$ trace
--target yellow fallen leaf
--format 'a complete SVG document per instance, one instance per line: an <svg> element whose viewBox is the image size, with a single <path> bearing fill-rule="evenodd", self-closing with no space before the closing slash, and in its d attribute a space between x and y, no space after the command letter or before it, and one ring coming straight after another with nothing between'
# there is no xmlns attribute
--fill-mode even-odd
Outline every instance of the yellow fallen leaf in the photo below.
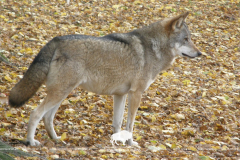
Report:
<svg viewBox="0 0 240 160"><path fill-rule="evenodd" d="M194 136L194 135L196 131L194 129L188 128L190 129L187 129L181 132L182 135L189 136Z"/></svg>
<svg viewBox="0 0 240 160"><path fill-rule="evenodd" d="M151 140L152 145L153 144L156 144L158 142L155 140Z"/></svg>
<svg viewBox="0 0 240 160"><path fill-rule="evenodd" d="M166 101L170 101L172 98L173 97L169 96L165 98Z"/></svg>
<svg viewBox="0 0 240 160"><path fill-rule="evenodd" d="M11 136L13 137L17 137L19 135L15 134L17 133L11 132Z"/></svg>
<svg viewBox="0 0 240 160"><path fill-rule="evenodd" d="M71 108L70 109L66 109L65 112L67 114L71 113L75 113L75 110Z"/></svg>
<svg viewBox="0 0 240 160"><path fill-rule="evenodd" d="M7 131L6 130L5 128L1 128L0 131L1 132Z"/></svg>
<svg viewBox="0 0 240 160"><path fill-rule="evenodd" d="M97 130L102 133L103 133L105 132L101 129Z"/></svg>
<svg viewBox="0 0 240 160"><path fill-rule="evenodd" d="M130 17L126 17L126 19L130 21L134 19L133 18L129 16Z"/></svg>
<svg viewBox="0 0 240 160"><path fill-rule="evenodd" d="M168 72L164 72L165 73L161 73L163 74L161 75L165 77L169 75Z"/></svg>
<svg viewBox="0 0 240 160"><path fill-rule="evenodd" d="M65 131L61 136L60 140L62 141L66 139L67 137L67 135Z"/></svg>
<svg viewBox="0 0 240 160"><path fill-rule="evenodd" d="M61 16L66 16L67 14L68 13L65 12L61 13Z"/></svg>
<svg viewBox="0 0 240 160"><path fill-rule="evenodd" d="M5 90L6 88L6 86L0 85L0 90Z"/></svg>
<svg viewBox="0 0 240 160"><path fill-rule="evenodd" d="M12 79L8 76L10 75L7 75L3 78L6 78L4 79L10 82L12 82Z"/></svg>
<svg viewBox="0 0 240 160"><path fill-rule="evenodd" d="M187 79L183 81L182 81L185 86L189 85L191 81Z"/></svg>
<svg viewBox="0 0 240 160"><path fill-rule="evenodd" d="M83 133L79 133L83 136L85 136L87 135Z"/></svg>
<svg viewBox="0 0 240 160"><path fill-rule="evenodd" d="M203 142L200 142L200 144L205 145L207 143Z"/></svg>
<svg viewBox="0 0 240 160"><path fill-rule="evenodd" d="M63 101L62 104L63 105L69 105L70 104L68 100L67 99Z"/></svg>
<svg viewBox="0 0 240 160"><path fill-rule="evenodd" d="M135 120L137 120L141 119L141 116L137 115L135 118Z"/></svg>
<svg viewBox="0 0 240 160"><path fill-rule="evenodd" d="M90 9L85 9L85 13L86 13L90 14L92 11L91 7Z"/></svg>
<svg viewBox="0 0 240 160"><path fill-rule="evenodd" d="M104 149L100 149L99 152L101 153L105 153L107 151Z"/></svg>
<svg viewBox="0 0 240 160"><path fill-rule="evenodd" d="M165 147L162 143L160 146L159 144L159 148L162 150L166 150L166 145Z"/></svg>
<svg viewBox="0 0 240 160"><path fill-rule="evenodd" d="M27 106L31 108L31 109L35 109L38 105L36 104L32 104L34 105L25 105Z"/></svg>
<svg viewBox="0 0 240 160"><path fill-rule="evenodd" d="M178 80L180 79L174 79L171 81L176 82L180 81Z"/></svg>
<svg viewBox="0 0 240 160"><path fill-rule="evenodd" d="M5 19L5 16L1 15L0 14L0 18Z"/></svg>
<svg viewBox="0 0 240 160"><path fill-rule="evenodd" d="M137 136L136 139L138 141L143 137L141 136Z"/></svg>
<svg viewBox="0 0 240 160"><path fill-rule="evenodd" d="M177 148L176 142L175 144L174 142L171 146L171 149L173 149Z"/></svg>
<svg viewBox="0 0 240 160"><path fill-rule="evenodd" d="M85 155L87 153L83 150L80 150L79 153L81 155Z"/></svg>
<svg viewBox="0 0 240 160"><path fill-rule="evenodd" d="M79 96L79 100L75 99L77 100L75 101L80 101L85 103L87 100L86 98L80 99L80 98Z"/></svg>
<svg viewBox="0 0 240 160"><path fill-rule="evenodd" d="M190 147L189 145L188 150L195 151L196 153L197 149L195 147L191 146Z"/></svg>
<svg viewBox="0 0 240 160"><path fill-rule="evenodd" d="M220 148L220 146L211 146L211 148L215 150L219 150Z"/></svg>
<svg viewBox="0 0 240 160"><path fill-rule="evenodd" d="M228 150L228 148L225 144L222 148L222 150Z"/></svg>
<svg viewBox="0 0 240 160"><path fill-rule="evenodd" d="M202 94L202 97L205 97L206 96L206 92L205 90Z"/></svg>
<svg viewBox="0 0 240 160"><path fill-rule="evenodd" d="M156 121L156 117L154 116L151 117L153 123L154 122Z"/></svg>
<svg viewBox="0 0 240 160"><path fill-rule="evenodd" d="M112 8L116 9L120 7L122 5L113 5Z"/></svg>
<svg viewBox="0 0 240 160"><path fill-rule="evenodd" d="M140 106L141 109L148 109L148 106Z"/></svg>
<svg viewBox="0 0 240 160"><path fill-rule="evenodd" d="M26 50L25 49L21 49L20 52L20 53L24 53Z"/></svg>
<svg viewBox="0 0 240 160"><path fill-rule="evenodd" d="M141 2L139 1L134 1L135 6L137 4L141 4Z"/></svg>
<svg viewBox="0 0 240 160"><path fill-rule="evenodd" d="M205 140L205 143L209 144L213 144L215 143L211 140Z"/></svg>
<svg viewBox="0 0 240 160"><path fill-rule="evenodd" d="M11 72L10 75L14 77L14 78L18 76L17 75L15 72Z"/></svg>
<svg viewBox="0 0 240 160"><path fill-rule="evenodd" d="M21 67L21 68L23 71L29 69L26 67Z"/></svg>
<svg viewBox="0 0 240 160"><path fill-rule="evenodd" d="M96 105L92 105L88 107L89 111L91 111L95 106Z"/></svg>
<svg viewBox="0 0 240 160"><path fill-rule="evenodd" d="M104 159L105 159L109 158L105 155L100 156Z"/></svg>
<svg viewBox="0 0 240 160"><path fill-rule="evenodd" d="M32 55L33 53L32 49L31 48L27 48L25 51L27 52L25 53Z"/></svg>
<svg viewBox="0 0 240 160"><path fill-rule="evenodd" d="M172 7L171 6L167 6L164 8L168 9L172 9Z"/></svg>
<svg viewBox="0 0 240 160"><path fill-rule="evenodd" d="M23 36L25 35L21 32L17 33L22 36Z"/></svg>

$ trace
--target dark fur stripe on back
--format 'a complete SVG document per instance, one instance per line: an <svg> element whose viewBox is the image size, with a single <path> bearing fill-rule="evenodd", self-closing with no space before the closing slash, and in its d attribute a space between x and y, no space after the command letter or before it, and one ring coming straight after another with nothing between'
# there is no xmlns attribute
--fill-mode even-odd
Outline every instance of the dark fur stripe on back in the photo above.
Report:
<svg viewBox="0 0 240 160"><path fill-rule="evenodd" d="M125 39L117 34L111 34L107 35L101 38L104 39L105 39L118 42L123 43L127 45L128 45L131 43Z"/></svg>
<svg viewBox="0 0 240 160"><path fill-rule="evenodd" d="M110 34L102 37L98 37L83 35L70 35L55 37L55 39L57 38L59 40L67 40L82 39L80 40L87 39L98 39L107 40L123 43L126 45L129 45L131 42L130 43L126 36L128 36L127 34L119 35L121 34L114 33L112 34Z"/></svg>
<svg viewBox="0 0 240 160"><path fill-rule="evenodd" d="M68 40L81 39L81 40L84 39L92 38L96 38L96 37L85 35L77 34L75 35L68 35L55 37L54 39L63 40Z"/></svg>

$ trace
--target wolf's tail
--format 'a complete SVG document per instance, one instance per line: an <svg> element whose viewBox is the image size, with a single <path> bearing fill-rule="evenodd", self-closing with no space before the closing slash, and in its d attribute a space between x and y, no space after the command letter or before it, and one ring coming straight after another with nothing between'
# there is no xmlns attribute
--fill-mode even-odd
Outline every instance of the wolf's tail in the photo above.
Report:
<svg viewBox="0 0 240 160"><path fill-rule="evenodd" d="M14 87L11 91L9 97L9 104L10 106L15 108L20 107L36 93L39 88L45 80L47 76L52 58L54 54L57 43L59 39L55 37L43 47L33 61L29 68L24 75L24 76Z"/></svg>

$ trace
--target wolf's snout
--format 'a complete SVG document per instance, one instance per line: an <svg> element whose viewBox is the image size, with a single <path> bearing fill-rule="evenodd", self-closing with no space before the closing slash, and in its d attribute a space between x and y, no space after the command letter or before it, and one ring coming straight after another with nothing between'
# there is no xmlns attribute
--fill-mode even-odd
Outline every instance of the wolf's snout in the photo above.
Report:
<svg viewBox="0 0 240 160"><path fill-rule="evenodd" d="M199 56L203 55L202 54L200 51L196 54Z"/></svg>

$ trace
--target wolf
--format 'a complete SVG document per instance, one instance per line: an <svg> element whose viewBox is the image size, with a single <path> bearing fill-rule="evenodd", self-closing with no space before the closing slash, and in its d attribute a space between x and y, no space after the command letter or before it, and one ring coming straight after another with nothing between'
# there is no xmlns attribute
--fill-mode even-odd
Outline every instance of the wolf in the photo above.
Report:
<svg viewBox="0 0 240 160"><path fill-rule="evenodd" d="M79 86L83 89L99 94L108 95L113 95L113 133L117 133L121 131L124 110L127 94L128 96L128 115L127 119L126 130L132 133L135 118L141 99L141 95L150 85L161 71L167 69L174 61L175 57L179 55L185 57L193 58L201 55L201 53L191 40L191 34L185 20L189 13L187 12L177 16L163 19L151 24L127 33L114 33L101 37L96 37L84 35L73 35L59 36L54 38L43 47L33 61L23 77L14 87L10 92L9 99L9 105L16 108L21 106L34 95L40 86L45 82L47 91L47 95L42 103L31 112L27 132L27 142L32 146L40 145L40 142L34 139L35 131L38 124L42 118L48 134L52 139L59 139L53 127L53 121L55 114L62 102L75 87ZM127 141L128 145L137 145L137 142L133 141L133 136Z"/></svg>

